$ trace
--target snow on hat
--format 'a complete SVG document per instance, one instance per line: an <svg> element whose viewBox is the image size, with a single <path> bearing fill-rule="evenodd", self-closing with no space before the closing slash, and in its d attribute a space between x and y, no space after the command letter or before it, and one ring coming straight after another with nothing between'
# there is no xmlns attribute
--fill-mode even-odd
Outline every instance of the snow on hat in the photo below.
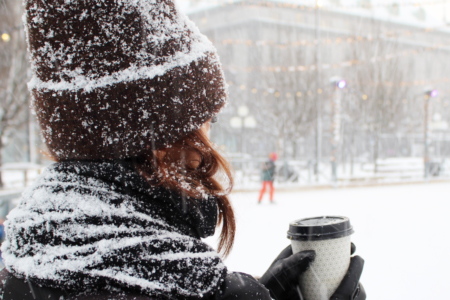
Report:
<svg viewBox="0 0 450 300"><path fill-rule="evenodd" d="M33 77L29 84L38 121L41 127L43 138L51 153L61 160L74 159L111 159L138 156L150 150L164 147L182 138L199 127L207 120L217 114L226 102L227 92L223 72L213 45L186 16L180 13L172 0L25 0L25 18Z"/></svg>

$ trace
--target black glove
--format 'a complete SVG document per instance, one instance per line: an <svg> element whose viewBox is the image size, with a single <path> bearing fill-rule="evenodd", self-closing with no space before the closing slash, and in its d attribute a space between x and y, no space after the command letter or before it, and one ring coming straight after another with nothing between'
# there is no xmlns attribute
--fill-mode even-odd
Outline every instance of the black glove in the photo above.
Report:
<svg viewBox="0 0 450 300"><path fill-rule="evenodd" d="M366 294L364 289L362 285L359 281L360 277L362 273L364 264L364 260L359 256L353 256L351 260L349 268L346 274L338 287L333 295L331 296L330 300L366 300ZM352 248L352 255L354 251Z"/></svg>
<svg viewBox="0 0 450 300"><path fill-rule="evenodd" d="M299 299L297 288L298 282L300 275L306 271L315 257L315 251L303 251L293 254L291 246L288 246L281 252L265 273L258 281L265 286L269 290L272 297L276 300Z"/></svg>
<svg viewBox="0 0 450 300"><path fill-rule="evenodd" d="M359 256L352 256L351 259L348 271L347 272L340 284L334 293L330 298L330 300L366 300L366 294L363 286L359 281L360 277L362 273L364 264L364 260ZM356 252L356 246L351 242L351 256Z"/></svg>
<svg viewBox="0 0 450 300"><path fill-rule="evenodd" d="M215 297L211 298L217 300L271 300L272 298L267 288L260 283L253 277L247 274L243 273L238 273L234 272L232 273L228 273L223 284L222 283L220 291L215 294Z"/></svg>
<svg viewBox="0 0 450 300"><path fill-rule="evenodd" d="M315 256L314 251L303 251L292 255L292 251L291 246L287 246L280 254L259 281L270 291L273 298L277 300L302 300L301 292L298 286L298 277L309 268L310 263L314 260ZM351 260L349 268L346 274L335 292L329 300L366 300L366 295L364 288L359 280L363 270L364 260L359 256L353 256ZM355 253L356 249L355 245L351 242L351 255ZM297 258L298 254L303 254Z"/></svg>

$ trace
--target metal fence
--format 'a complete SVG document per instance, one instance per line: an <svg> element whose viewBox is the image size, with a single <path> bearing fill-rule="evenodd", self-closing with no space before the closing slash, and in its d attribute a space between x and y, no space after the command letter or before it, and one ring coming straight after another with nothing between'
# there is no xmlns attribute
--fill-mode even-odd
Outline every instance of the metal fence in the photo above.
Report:
<svg viewBox="0 0 450 300"><path fill-rule="evenodd" d="M16 190L12 191L1 191L0 194L0 218L4 220L6 216L9 212L16 204L17 200L21 197L22 191L23 190Z"/></svg>
<svg viewBox="0 0 450 300"><path fill-rule="evenodd" d="M276 162L276 173L275 182L280 186L299 187L323 185L334 186L341 186L371 184L382 184L408 182L417 182L435 180L450 179L450 160L444 159L436 161L432 161L427 164L428 168L428 177L425 179L425 171L423 158L417 157L402 157L398 158L391 158L381 159L376 162L356 161L352 163L342 164L338 165L335 178L333 175L332 163L320 163L317 172L314 170L315 162L311 160L307 161L293 160L280 160ZM253 189L259 187L261 179L261 174L262 164L267 159L249 158L234 158L230 160L235 173L235 189Z"/></svg>

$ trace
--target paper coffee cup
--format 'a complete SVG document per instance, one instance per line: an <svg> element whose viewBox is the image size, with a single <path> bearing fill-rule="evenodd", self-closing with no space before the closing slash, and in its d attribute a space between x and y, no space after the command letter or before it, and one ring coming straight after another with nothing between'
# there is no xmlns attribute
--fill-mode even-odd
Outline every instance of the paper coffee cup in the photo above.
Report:
<svg viewBox="0 0 450 300"><path fill-rule="evenodd" d="M316 253L316 258L307 271L301 276L299 284L303 299L308 300L328 300L337 288L345 275L348 269L350 262L350 256L351 248L350 235L354 232L349 220L347 217L335 216L318 217L301 219L290 223L288 237L291 241L293 253L295 253L306 250L314 250Z"/></svg>

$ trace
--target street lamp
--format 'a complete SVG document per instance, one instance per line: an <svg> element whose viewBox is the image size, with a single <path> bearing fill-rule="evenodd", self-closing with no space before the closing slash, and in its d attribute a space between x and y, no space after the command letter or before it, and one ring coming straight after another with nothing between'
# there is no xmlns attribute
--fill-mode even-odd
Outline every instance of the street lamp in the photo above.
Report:
<svg viewBox="0 0 450 300"><path fill-rule="evenodd" d="M427 88L424 92L424 178L427 179L429 175L429 164L430 160L429 155L429 103L430 98L434 98L438 96L438 90L431 88Z"/></svg>
<svg viewBox="0 0 450 300"><path fill-rule="evenodd" d="M3 41L4 42L9 42L11 38L9 34L7 33L3 33L1 36L1 38Z"/></svg>
<svg viewBox="0 0 450 300"><path fill-rule="evenodd" d="M322 105L320 96L319 91L321 77L320 76L320 60L321 56L320 39L320 10L322 5L322 1L316 0L315 15L315 39L317 42L315 45L315 90L317 91L315 94L316 125L315 132L316 130L315 141L315 161L314 170L316 181L319 181L319 172L320 164L322 156Z"/></svg>
<svg viewBox="0 0 450 300"><path fill-rule="evenodd" d="M336 88L343 89L347 86L347 85L346 81L342 79L338 81L336 85L338 87Z"/></svg>
<svg viewBox="0 0 450 300"><path fill-rule="evenodd" d="M240 129L242 130L241 139L241 152L243 153L247 152L246 151L245 128L256 128L257 124L256 120L253 116L249 115L249 109L247 106L243 105L237 108L237 116L231 118L230 121L230 126L233 128Z"/></svg>
<svg viewBox="0 0 450 300"><path fill-rule="evenodd" d="M335 76L330 79L330 83L333 88L332 111L331 134L331 143L332 149L331 154L332 174L332 178L333 182L337 182L337 157L340 140L341 122L341 110L342 94L342 90L347 86L347 82L339 76Z"/></svg>
<svg viewBox="0 0 450 300"><path fill-rule="evenodd" d="M430 97L436 97L438 96L438 92L436 89L432 90L426 93L429 94Z"/></svg>
<svg viewBox="0 0 450 300"><path fill-rule="evenodd" d="M244 118L248 116L249 112L249 110L247 106L243 105L243 106L238 107L237 113L239 117L240 117Z"/></svg>
<svg viewBox="0 0 450 300"><path fill-rule="evenodd" d="M347 85L347 81L339 76L334 76L330 78L330 84L336 88L339 89L344 89Z"/></svg>

